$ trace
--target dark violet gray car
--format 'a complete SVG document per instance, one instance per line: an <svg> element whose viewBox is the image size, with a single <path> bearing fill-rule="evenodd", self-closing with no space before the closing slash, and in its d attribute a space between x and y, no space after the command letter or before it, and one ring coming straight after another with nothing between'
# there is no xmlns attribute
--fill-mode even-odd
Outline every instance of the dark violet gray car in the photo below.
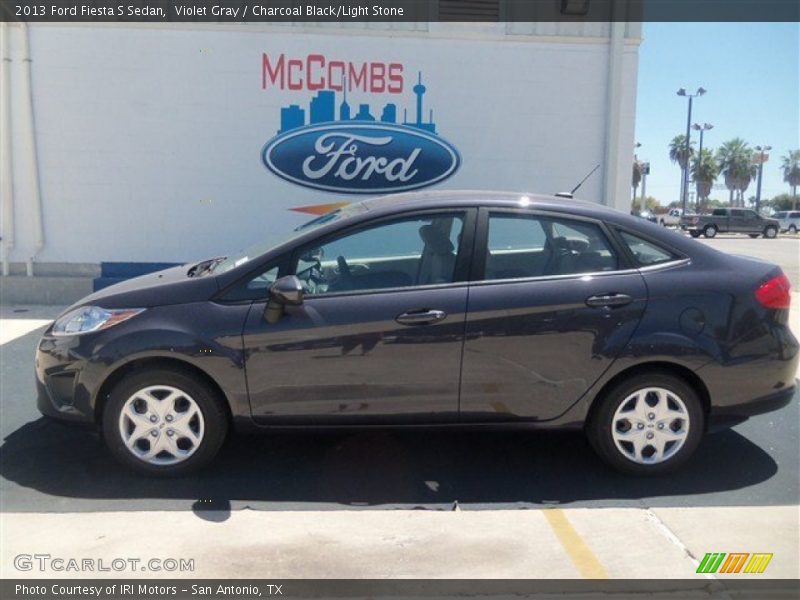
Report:
<svg viewBox="0 0 800 600"><path fill-rule="evenodd" d="M520 426L584 430L597 453L616 469L635 474L656 474L678 467L693 454L705 433L787 405L795 395L799 345L788 326L789 282L779 267L765 262L726 255L664 228L595 204L551 197L491 192L440 192L398 195L359 202L313 220L275 246L256 247L241 254L178 267L124 282L88 296L62 314L42 336L36 358L38 406L45 415L98 428L117 459L140 472L157 475L180 475L209 463L231 429L268 432L277 428L385 426Z"/></svg>

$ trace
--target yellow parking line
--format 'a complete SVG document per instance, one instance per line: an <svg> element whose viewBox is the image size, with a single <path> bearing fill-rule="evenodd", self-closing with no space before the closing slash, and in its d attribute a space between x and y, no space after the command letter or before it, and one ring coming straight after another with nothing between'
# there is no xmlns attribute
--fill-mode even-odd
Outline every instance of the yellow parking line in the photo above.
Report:
<svg viewBox="0 0 800 600"><path fill-rule="evenodd" d="M582 577L589 579L608 579L608 574L600 562L569 521L562 509L553 508L544 510L544 514L549 524Z"/></svg>

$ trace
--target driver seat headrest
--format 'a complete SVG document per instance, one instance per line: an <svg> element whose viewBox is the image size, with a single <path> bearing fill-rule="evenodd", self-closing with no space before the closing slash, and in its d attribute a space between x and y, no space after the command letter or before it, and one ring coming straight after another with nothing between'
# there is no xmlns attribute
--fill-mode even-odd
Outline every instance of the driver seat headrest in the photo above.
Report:
<svg viewBox="0 0 800 600"><path fill-rule="evenodd" d="M454 247L452 243L446 235L438 228L431 224L422 226L419 230L419 235L425 245L426 249L428 249L433 253L439 255L447 255L452 254Z"/></svg>

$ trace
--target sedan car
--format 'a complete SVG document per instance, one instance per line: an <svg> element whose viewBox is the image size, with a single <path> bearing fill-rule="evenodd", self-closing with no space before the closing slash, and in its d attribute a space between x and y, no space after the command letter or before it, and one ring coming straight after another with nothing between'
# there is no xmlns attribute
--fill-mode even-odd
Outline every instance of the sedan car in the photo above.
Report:
<svg viewBox="0 0 800 600"><path fill-rule="evenodd" d="M659 474L687 462L705 433L787 405L794 396L799 344L788 327L789 283L779 266L724 254L657 225L595 204L550 197L481 191L404 194L353 203L301 226L282 242L255 247L240 254L177 267L105 288L70 307L44 332L35 358L39 408L45 415L99 429L112 453L125 465L152 475L181 475L211 462L229 432L318 427L518 426L583 430L599 455L614 468L633 474Z"/></svg>

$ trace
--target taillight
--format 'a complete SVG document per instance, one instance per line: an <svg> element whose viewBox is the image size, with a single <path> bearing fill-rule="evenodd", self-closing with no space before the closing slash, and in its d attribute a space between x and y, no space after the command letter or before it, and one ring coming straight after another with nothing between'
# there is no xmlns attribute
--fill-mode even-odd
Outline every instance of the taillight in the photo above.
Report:
<svg viewBox="0 0 800 600"><path fill-rule="evenodd" d="M767 308L778 309L789 309L791 300L790 289L791 285L788 278L785 274L781 274L763 283L755 292L756 297L760 304Z"/></svg>

